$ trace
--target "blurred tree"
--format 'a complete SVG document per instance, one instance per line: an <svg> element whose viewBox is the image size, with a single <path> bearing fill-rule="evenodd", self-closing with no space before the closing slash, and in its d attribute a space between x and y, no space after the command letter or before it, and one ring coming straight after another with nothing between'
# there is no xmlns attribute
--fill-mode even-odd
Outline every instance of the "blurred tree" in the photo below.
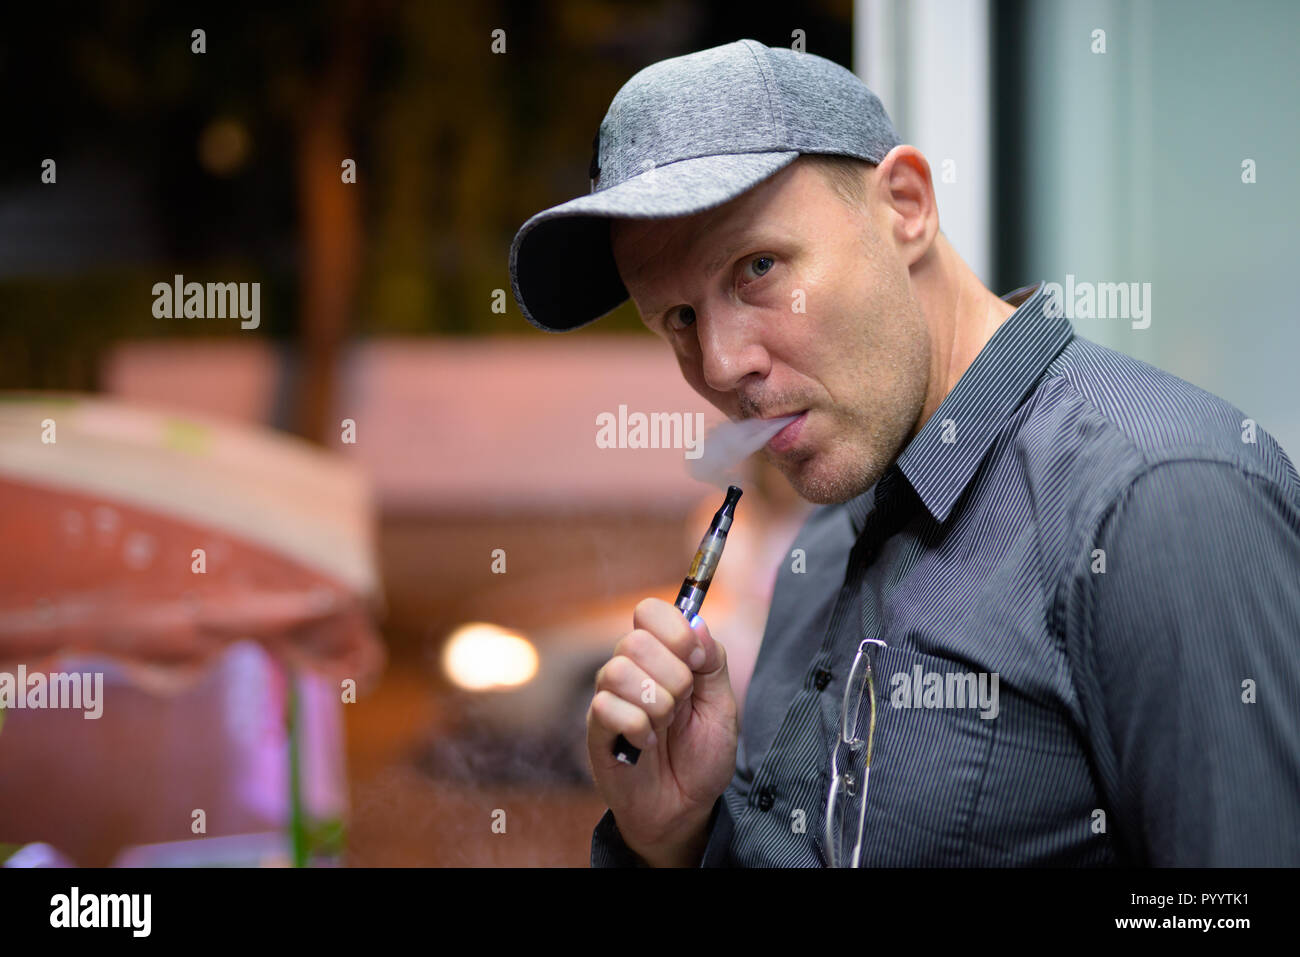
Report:
<svg viewBox="0 0 1300 957"><path fill-rule="evenodd" d="M350 334L531 334L510 295L506 256L513 233L529 214L586 191L590 141L614 93L634 72L659 59L747 36L777 46L804 29L809 50L848 63L850 0L812 3L577 0L549 4L512 0L472 4L339 0L283 8L120 1L83 8L44 3L11 10L0 44L0 84L24 94L10 97L0 203L25 230L0 239L0 387L95 388L100 354L123 338L252 335L286 342L282 398L272 423L321 441L332 439L333 373ZM177 272L197 281L262 281L262 326L252 333L205 321L158 320L151 315L151 286ZM602 323L602 333L642 329L630 304ZM59 159L59 186L39 185L40 162L48 156ZM341 182L343 159L357 161L356 185ZM206 31L206 53L191 52L191 30ZM505 291L507 315L491 312L494 290ZM505 30L506 52L492 52L493 30Z"/></svg>
<svg viewBox="0 0 1300 957"><path fill-rule="evenodd" d="M346 159L356 160L350 124L362 80L362 62L377 7L354 1L335 13L330 52L317 80L302 92L303 106L295 111L297 148L295 152L302 247L299 338L302 362L292 423L299 434L325 444L338 427L328 420L334 406L334 375L347 327L352 319L357 286L362 227L357 185L343 182L343 165Z"/></svg>

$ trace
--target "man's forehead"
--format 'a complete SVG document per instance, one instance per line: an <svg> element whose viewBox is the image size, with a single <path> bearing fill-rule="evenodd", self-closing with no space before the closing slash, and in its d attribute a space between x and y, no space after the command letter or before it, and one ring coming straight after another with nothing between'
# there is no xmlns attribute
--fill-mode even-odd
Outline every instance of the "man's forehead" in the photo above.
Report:
<svg viewBox="0 0 1300 957"><path fill-rule="evenodd" d="M648 278L672 268L683 261L690 261L702 255L714 254L726 244L762 225L737 205L739 199L720 207L686 217L649 220L611 220L611 240L616 260L625 282ZM707 268L711 270L717 265L711 258Z"/></svg>
<svg viewBox="0 0 1300 957"><path fill-rule="evenodd" d="M631 258L645 245L662 245L667 240L677 235L694 235L711 230L732 211L731 207L738 201L734 200L725 206L682 217L646 219L611 219L611 241L619 252Z"/></svg>

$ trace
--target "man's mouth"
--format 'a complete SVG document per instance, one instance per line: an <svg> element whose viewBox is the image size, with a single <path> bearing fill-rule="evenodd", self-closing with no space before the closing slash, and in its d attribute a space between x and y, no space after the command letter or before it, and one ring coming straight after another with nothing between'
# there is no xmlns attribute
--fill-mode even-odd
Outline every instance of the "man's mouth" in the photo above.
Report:
<svg viewBox="0 0 1300 957"><path fill-rule="evenodd" d="M782 429L767 442L767 449L776 454L783 454L789 452L796 446L807 417L808 409L796 414L797 418ZM782 416L774 416L771 418L779 418Z"/></svg>

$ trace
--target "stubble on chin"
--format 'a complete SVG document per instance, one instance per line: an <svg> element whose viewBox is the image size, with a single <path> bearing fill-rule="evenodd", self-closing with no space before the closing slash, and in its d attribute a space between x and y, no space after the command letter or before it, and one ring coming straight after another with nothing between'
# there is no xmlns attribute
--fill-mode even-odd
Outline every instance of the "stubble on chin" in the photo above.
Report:
<svg viewBox="0 0 1300 957"><path fill-rule="evenodd" d="M785 476L799 496L812 504L829 505L846 502L866 492L876 483L907 445L908 437L920 414L925 394L925 361L928 353L916 343L908 360L913 376L903 378L884 408L860 413L849 423L834 421L830 431L840 439L833 438L807 458L792 462L764 451L771 461Z"/></svg>
<svg viewBox="0 0 1300 957"><path fill-rule="evenodd" d="M831 505L846 502L868 491L883 474L898 452L889 448L891 443L884 437L874 433L859 447L837 443L806 458L794 462L766 453L770 462L783 473L796 493L807 502L819 505Z"/></svg>

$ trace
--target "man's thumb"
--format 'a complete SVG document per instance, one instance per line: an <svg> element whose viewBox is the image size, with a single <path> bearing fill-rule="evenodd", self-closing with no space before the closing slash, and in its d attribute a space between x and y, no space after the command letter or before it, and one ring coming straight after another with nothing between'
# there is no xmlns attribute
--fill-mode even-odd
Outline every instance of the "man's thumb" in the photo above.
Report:
<svg viewBox="0 0 1300 957"><path fill-rule="evenodd" d="M694 696L704 700L721 693L731 694L731 691L724 646L712 636L706 623L698 613L691 621L691 628L705 652L704 661L697 667L692 668L695 674Z"/></svg>

